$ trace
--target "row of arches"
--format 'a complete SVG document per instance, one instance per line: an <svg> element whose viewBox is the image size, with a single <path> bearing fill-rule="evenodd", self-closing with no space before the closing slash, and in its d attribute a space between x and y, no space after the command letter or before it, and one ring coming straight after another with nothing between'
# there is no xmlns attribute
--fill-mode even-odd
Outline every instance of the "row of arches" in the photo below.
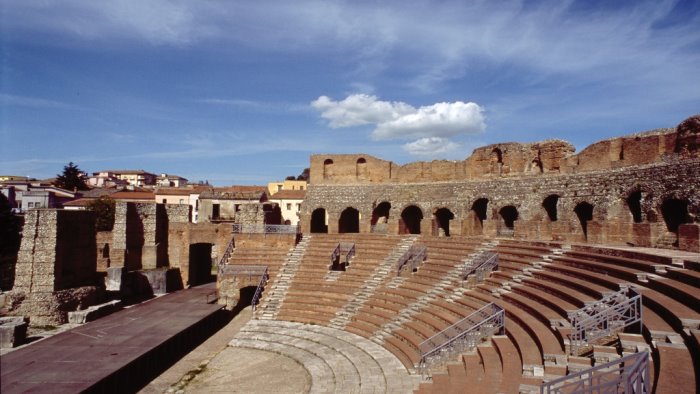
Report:
<svg viewBox="0 0 700 394"><path fill-rule="evenodd" d="M681 224L689 222L688 201L674 198L670 198L663 201L660 208L662 216L669 231L676 232ZM425 216L422 209L416 205L408 205L401 211L399 221L399 234L421 234L421 224ZM434 210L432 218L432 234L450 236L450 222L455 219L455 215L449 208L444 207ZM356 233L360 231L360 212L355 208L349 207L341 212L338 221L338 233ZM496 219L499 226L512 230L521 215L515 205L507 205L491 212L491 219ZM594 205L586 201L580 201L572 208L585 238L588 236L588 222L594 219ZM317 208L312 212L310 227L311 233L328 233L328 214L324 208ZM373 208L371 219L371 226L375 226L388 223L391 210L391 202L383 201ZM559 218L559 207L560 195L553 194L544 198L541 205L549 221L556 222ZM475 200L470 209L477 224L483 228L484 221L488 219L489 198L480 198ZM641 192L633 192L627 199L627 204L634 222L638 223L642 222Z"/></svg>

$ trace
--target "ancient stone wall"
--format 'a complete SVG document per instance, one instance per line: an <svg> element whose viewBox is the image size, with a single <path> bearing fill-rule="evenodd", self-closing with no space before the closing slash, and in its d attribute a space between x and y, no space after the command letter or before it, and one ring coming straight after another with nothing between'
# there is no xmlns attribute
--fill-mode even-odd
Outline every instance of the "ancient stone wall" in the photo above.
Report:
<svg viewBox="0 0 700 394"><path fill-rule="evenodd" d="M680 154L687 158L700 157L700 133L694 117L685 121L675 129L660 129L597 142L587 147L577 154L570 143L559 140L549 140L536 143L498 143L475 149L471 156L462 161L437 160L430 162L416 162L400 165L363 154L319 154L311 156L310 173L310 184L418 183L520 177L534 175L576 173L605 170L669 161Z"/></svg>
<svg viewBox="0 0 700 394"><path fill-rule="evenodd" d="M64 323L67 318L67 312L81 306L88 306L100 299L100 291L95 286L97 253L95 231L95 217L92 211L70 211L51 209L42 209L27 211L17 263L14 286L9 297L13 306L8 314L23 316L31 316L31 325L56 324Z"/></svg>
<svg viewBox="0 0 700 394"><path fill-rule="evenodd" d="M408 206L414 205L422 211L421 233L430 233L436 230L433 218L438 209L446 207L454 216L449 225L451 234L473 235L478 234L495 235L499 230L507 228L501 209L511 206L518 212L513 228L516 237L532 239L582 241L605 243L628 243L653 247L668 231L662 205L670 198L686 201L691 223L700 219L700 159L684 159L675 161L572 174L543 173L504 180L498 178L478 181L440 182L401 184L396 183L340 185L310 184L300 215L303 232L310 232L312 212L319 208L325 209L328 216L328 232L338 232L340 215L347 207L359 210L360 232L369 232L373 209L383 202L391 203L388 221L390 232L399 232L401 215ZM480 220L473 206L480 197L488 200L485 220ZM552 220L543 203L548 196L556 196L556 220ZM629 197L639 191L639 222L635 222ZM592 205L591 217L584 220L585 227L577 212L582 202Z"/></svg>

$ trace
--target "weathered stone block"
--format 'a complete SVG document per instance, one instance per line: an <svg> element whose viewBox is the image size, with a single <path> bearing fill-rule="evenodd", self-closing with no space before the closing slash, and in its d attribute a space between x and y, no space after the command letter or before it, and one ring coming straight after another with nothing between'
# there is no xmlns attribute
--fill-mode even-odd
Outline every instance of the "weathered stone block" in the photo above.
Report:
<svg viewBox="0 0 700 394"><path fill-rule="evenodd" d="M696 224L683 224L678 227L679 249L688 251L693 252L700 252L700 225Z"/></svg>
<svg viewBox="0 0 700 394"><path fill-rule="evenodd" d="M0 348L13 348L22 344L26 341L26 337L28 325L28 319L23 317L0 317Z"/></svg>
<svg viewBox="0 0 700 394"><path fill-rule="evenodd" d="M83 324L97 319L115 312L122 309L122 303L118 300L113 300L106 303L101 304L88 307L87 309L68 312L68 323Z"/></svg>

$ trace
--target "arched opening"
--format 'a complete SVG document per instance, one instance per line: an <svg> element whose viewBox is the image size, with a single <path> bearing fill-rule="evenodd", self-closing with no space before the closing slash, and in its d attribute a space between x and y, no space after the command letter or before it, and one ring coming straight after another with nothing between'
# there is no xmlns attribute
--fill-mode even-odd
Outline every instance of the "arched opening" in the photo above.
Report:
<svg viewBox="0 0 700 394"><path fill-rule="evenodd" d="M487 219L487 214L488 198L479 198L472 205L471 209L475 214L475 218L483 228L483 221Z"/></svg>
<svg viewBox="0 0 700 394"><path fill-rule="evenodd" d="M445 236L450 236L450 221L454 219L454 215L449 209L445 208L439 208L435 213L435 229L437 234L433 235L440 235L440 229L443 231Z"/></svg>
<svg viewBox="0 0 700 394"><path fill-rule="evenodd" d="M559 197L558 195L548 195L543 201L542 206L545 210L547 214L550 221L554 222L558 220L557 213L557 208Z"/></svg>
<svg viewBox="0 0 700 394"><path fill-rule="evenodd" d="M631 214L633 218L634 223L641 223L643 219L642 216L641 202L642 198L642 191L637 191L630 194L627 199L627 204Z"/></svg>
<svg viewBox="0 0 700 394"><path fill-rule="evenodd" d="M341 213L338 224L338 229L339 233L359 233L359 212L356 208L348 207Z"/></svg>
<svg viewBox="0 0 700 394"><path fill-rule="evenodd" d="M373 210L371 220L371 231L377 233L388 233L388 222L390 213L391 205L389 202L384 201L377 205Z"/></svg>
<svg viewBox="0 0 700 394"><path fill-rule="evenodd" d="M328 233L328 229L326 215L326 210L323 208L316 208L312 213L310 228L310 233Z"/></svg>
<svg viewBox="0 0 700 394"><path fill-rule="evenodd" d="M593 219L593 205L590 204L584 201L577 204L574 210L578 218L581 225L582 230L587 240L587 222Z"/></svg>
<svg viewBox="0 0 700 394"><path fill-rule="evenodd" d="M108 243L105 243L103 248L102 249L102 258L106 258L109 259L110 255L110 247Z"/></svg>
<svg viewBox="0 0 700 394"><path fill-rule="evenodd" d="M189 247L188 285L193 286L203 284L211 281L213 278L211 274L212 260L212 250L213 244L209 243L193 243Z"/></svg>
<svg viewBox="0 0 700 394"><path fill-rule="evenodd" d="M499 210L499 214L503 221L503 222L508 229L514 229L514 223L518 218L518 211L514 206L510 205L504 207Z"/></svg>
<svg viewBox="0 0 700 394"><path fill-rule="evenodd" d="M538 169L540 173L543 173L543 165L542 161L538 158L536 158L532 161L533 171L537 171L534 169Z"/></svg>
<svg viewBox="0 0 700 394"><path fill-rule="evenodd" d="M502 164L503 162L503 157L501 149L497 148L494 148L492 151L492 161L494 161L497 163Z"/></svg>
<svg viewBox="0 0 700 394"><path fill-rule="evenodd" d="M401 214L400 230L399 230L400 234L420 234L421 230L420 225L423 218L423 214L420 208L414 205L412 205L405 208Z"/></svg>
<svg viewBox="0 0 700 394"><path fill-rule="evenodd" d="M332 177L333 173L333 165L334 163L332 159L327 159L324 161L323 172L323 178L325 179L329 179Z"/></svg>
<svg viewBox="0 0 700 394"><path fill-rule="evenodd" d="M358 180L362 180L367 178L367 172L366 159L364 158L358 158L356 162L356 177Z"/></svg>
<svg viewBox="0 0 700 394"><path fill-rule="evenodd" d="M690 222L688 211L688 200L672 199L668 199L663 201L661 208L663 218L669 231L676 233L678 230L679 225Z"/></svg>

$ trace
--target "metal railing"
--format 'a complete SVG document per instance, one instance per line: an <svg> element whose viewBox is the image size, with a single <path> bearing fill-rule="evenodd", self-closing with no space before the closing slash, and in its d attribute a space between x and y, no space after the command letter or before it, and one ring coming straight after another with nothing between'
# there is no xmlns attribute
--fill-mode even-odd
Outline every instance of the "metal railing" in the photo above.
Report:
<svg viewBox="0 0 700 394"><path fill-rule="evenodd" d="M253 297L251 301L252 310L255 311L257 307L261 293L269 278L269 274L266 266L264 273L261 277L260 281L257 287Z"/></svg>
<svg viewBox="0 0 700 394"><path fill-rule="evenodd" d="M465 264L462 274L462 280L468 280L475 283L482 282L490 272L497 268L499 263L498 254L490 252L484 252Z"/></svg>
<svg viewBox="0 0 700 394"><path fill-rule="evenodd" d="M349 265L351 258L355 256L356 250L355 243L352 242L348 243L338 243L331 253L330 258L330 262L331 266L342 264ZM343 256L343 259L340 257Z"/></svg>
<svg viewBox="0 0 700 394"><path fill-rule="evenodd" d="M453 359L455 355L468 350L472 350L481 340L492 335L496 332L502 333L505 325L505 312L500 306L490 303L421 343L419 349L421 357L418 366L423 377L428 376L432 367Z"/></svg>
<svg viewBox="0 0 700 394"><path fill-rule="evenodd" d="M260 224L252 224L236 223L232 225L232 232L242 234L298 234L301 228L297 225L282 225Z"/></svg>
<svg viewBox="0 0 700 394"><path fill-rule="evenodd" d="M632 354L611 362L546 382L540 386L540 394L555 394L588 393L605 394L609 393L644 394L652 392L652 383L650 379L649 361L649 354L646 350L638 353Z"/></svg>
<svg viewBox="0 0 700 394"><path fill-rule="evenodd" d="M407 266L410 266L411 272L415 271L420 264L427 259L427 248L424 246L413 245L398 259L397 264L397 276L399 276L402 270Z"/></svg>
<svg viewBox="0 0 700 394"><path fill-rule="evenodd" d="M232 238L229 242L226 249L223 254L218 264L218 267L217 272L220 273L222 269L228 260L234 248L234 239Z"/></svg>
<svg viewBox="0 0 700 394"><path fill-rule="evenodd" d="M642 321L642 295L631 288L624 288L576 311L568 312L568 317L571 323L572 329L570 340L570 348L571 354L577 354L580 348L595 340L609 335L618 330Z"/></svg>

